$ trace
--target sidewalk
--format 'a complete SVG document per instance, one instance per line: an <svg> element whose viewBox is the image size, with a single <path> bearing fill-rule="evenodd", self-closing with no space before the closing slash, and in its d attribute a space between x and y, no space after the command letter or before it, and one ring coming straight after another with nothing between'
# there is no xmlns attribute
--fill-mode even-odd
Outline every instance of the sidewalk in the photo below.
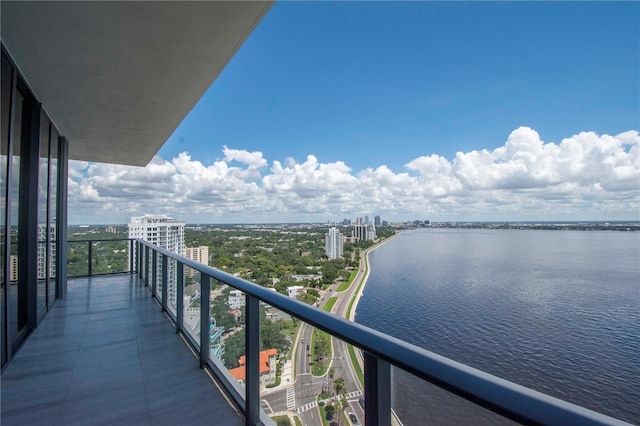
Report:
<svg viewBox="0 0 640 426"><path fill-rule="evenodd" d="M283 366L283 369L281 377L280 384L277 386L263 389L262 392L263 394L267 394L293 386L292 373L292 361L288 359Z"/></svg>

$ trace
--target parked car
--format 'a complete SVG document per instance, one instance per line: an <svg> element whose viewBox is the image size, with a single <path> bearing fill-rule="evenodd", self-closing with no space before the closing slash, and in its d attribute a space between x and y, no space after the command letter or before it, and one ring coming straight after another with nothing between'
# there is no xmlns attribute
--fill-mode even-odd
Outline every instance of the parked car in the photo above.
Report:
<svg viewBox="0 0 640 426"><path fill-rule="evenodd" d="M353 413L349 413L349 417L352 423L355 425L359 424L356 415Z"/></svg>

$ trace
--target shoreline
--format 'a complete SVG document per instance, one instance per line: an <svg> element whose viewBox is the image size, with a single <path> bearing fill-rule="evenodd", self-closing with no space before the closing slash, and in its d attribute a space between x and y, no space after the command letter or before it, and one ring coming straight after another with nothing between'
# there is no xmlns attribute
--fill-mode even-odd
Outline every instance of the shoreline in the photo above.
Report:
<svg viewBox="0 0 640 426"><path fill-rule="evenodd" d="M370 274L369 261L369 254L375 250L398 236L400 233L399 231L392 236L369 248L365 250L361 259L359 267L363 267L364 265L365 274L357 285L359 286L356 291L352 299L353 300L352 305L350 309L349 314L347 319L354 322L357 307L360 299L363 295L364 289L368 280Z"/></svg>

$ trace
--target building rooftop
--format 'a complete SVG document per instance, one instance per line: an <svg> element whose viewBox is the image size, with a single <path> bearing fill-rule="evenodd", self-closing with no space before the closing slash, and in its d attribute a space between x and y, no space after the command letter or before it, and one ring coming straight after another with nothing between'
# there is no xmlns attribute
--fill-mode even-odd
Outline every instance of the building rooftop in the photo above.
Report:
<svg viewBox="0 0 640 426"><path fill-rule="evenodd" d="M261 375L270 371L270 358L277 356L277 349L271 348L260 352L260 360L259 371ZM238 361L240 366L229 370L229 372L236 380L240 380L245 381L246 379L246 358L243 354Z"/></svg>

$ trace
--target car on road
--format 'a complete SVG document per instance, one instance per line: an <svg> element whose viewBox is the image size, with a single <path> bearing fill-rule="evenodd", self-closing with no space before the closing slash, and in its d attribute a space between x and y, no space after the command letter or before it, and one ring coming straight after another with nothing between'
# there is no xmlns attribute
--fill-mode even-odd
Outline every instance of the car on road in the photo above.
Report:
<svg viewBox="0 0 640 426"><path fill-rule="evenodd" d="M359 425L358 420L355 414L351 412L349 413L349 417L351 421L354 425Z"/></svg>
<svg viewBox="0 0 640 426"><path fill-rule="evenodd" d="M365 407L365 399L364 397L360 397L358 401L362 408L364 409Z"/></svg>

